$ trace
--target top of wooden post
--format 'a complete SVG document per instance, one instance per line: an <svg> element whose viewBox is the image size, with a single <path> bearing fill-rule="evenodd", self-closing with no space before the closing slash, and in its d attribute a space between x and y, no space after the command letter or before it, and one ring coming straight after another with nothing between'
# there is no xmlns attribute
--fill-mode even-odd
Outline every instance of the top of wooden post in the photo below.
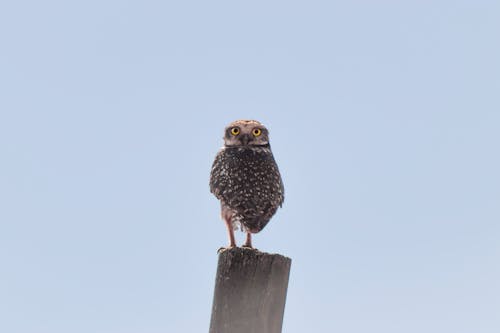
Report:
<svg viewBox="0 0 500 333"><path fill-rule="evenodd" d="M255 260L260 261L264 261L267 259L271 259L276 260L284 264L291 265L291 258L287 257L280 254L262 252L256 249L251 248L237 247L226 249L220 252L219 256L219 260L231 260L231 262L238 262L253 261Z"/></svg>

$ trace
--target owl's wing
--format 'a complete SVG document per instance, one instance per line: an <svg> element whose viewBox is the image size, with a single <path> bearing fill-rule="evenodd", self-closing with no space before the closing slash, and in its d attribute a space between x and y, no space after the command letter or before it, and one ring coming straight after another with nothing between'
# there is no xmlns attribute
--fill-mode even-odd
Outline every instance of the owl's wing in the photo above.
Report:
<svg viewBox="0 0 500 333"><path fill-rule="evenodd" d="M280 200L279 204L281 208L283 204L284 202L285 196L285 192L283 183L281 179L281 178L280 176L281 191Z"/></svg>
<svg viewBox="0 0 500 333"><path fill-rule="evenodd" d="M213 163L210 175L210 180L209 184L211 193L212 193L219 199L221 199L222 194L224 190L228 186L229 182L227 166L225 165L224 160L223 149L217 154Z"/></svg>
<svg viewBox="0 0 500 333"><path fill-rule="evenodd" d="M277 166L276 164L276 169L277 177L279 184L279 192L278 197L279 201L279 205L281 208L284 202L285 194L284 185L279 171Z"/></svg>

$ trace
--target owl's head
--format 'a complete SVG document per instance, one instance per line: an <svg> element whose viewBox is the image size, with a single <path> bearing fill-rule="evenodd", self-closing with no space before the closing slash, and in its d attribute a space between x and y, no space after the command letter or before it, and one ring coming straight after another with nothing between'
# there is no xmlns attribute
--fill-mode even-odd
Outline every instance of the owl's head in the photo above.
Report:
<svg viewBox="0 0 500 333"><path fill-rule="evenodd" d="M224 145L227 147L261 146L265 146L269 145L269 140L268 131L266 127L259 122L254 120L237 120L228 125L225 130L224 139Z"/></svg>

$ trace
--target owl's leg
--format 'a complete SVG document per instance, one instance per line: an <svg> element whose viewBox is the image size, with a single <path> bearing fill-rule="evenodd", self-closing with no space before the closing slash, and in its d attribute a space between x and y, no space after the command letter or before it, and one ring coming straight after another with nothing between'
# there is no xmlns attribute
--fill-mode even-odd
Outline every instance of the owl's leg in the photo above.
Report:
<svg viewBox="0 0 500 333"><path fill-rule="evenodd" d="M222 247L218 250L218 254L225 250L228 249L236 247L236 245L233 226L232 220L234 215L231 209L229 209L222 201L221 204L221 216L225 223L228 231L229 240L230 244L227 248Z"/></svg>
<svg viewBox="0 0 500 333"><path fill-rule="evenodd" d="M236 245L233 227L231 220L231 217L224 217L224 219L226 226L228 230L228 234L230 243L228 247L229 248L236 247Z"/></svg>
<svg viewBox="0 0 500 333"><path fill-rule="evenodd" d="M251 233L249 232L247 232L246 236L246 240L242 247L250 248L254 248L252 246L251 236Z"/></svg>

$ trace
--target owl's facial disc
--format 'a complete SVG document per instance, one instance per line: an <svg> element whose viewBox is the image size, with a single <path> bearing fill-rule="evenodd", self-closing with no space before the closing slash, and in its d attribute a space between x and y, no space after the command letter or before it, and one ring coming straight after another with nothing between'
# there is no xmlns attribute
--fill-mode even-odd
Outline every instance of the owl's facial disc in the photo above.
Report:
<svg viewBox="0 0 500 333"><path fill-rule="evenodd" d="M224 142L226 147L241 147L248 146L246 147L259 146L266 146L269 144L268 133L267 129L263 125L258 122L254 121L246 121L237 121L230 124L226 129L224 138Z"/></svg>

